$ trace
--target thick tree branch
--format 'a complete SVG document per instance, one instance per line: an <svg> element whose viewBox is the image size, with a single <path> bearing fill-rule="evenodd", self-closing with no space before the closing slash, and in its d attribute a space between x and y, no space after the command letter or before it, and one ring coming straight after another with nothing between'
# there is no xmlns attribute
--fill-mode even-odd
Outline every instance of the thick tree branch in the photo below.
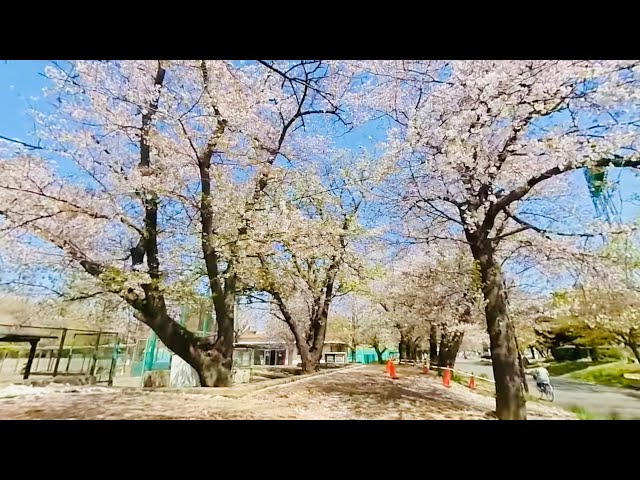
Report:
<svg viewBox="0 0 640 480"><path fill-rule="evenodd" d="M582 168L601 167L611 166L620 168L629 167L637 168L640 167L640 160L629 159L625 159L619 156L612 158L605 158L588 165L580 164L570 164L560 167L555 167L531 178L523 185L509 192L505 195L499 198L496 202L490 209L491 213L496 214L501 210L503 210L512 203L522 198L537 185L545 180L564 173Z"/></svg>
<svg viewBox="0 0 640 480"><path fill-rule="evenodd" d="M583 237L590 238L597 235L586 233L575 233L559 232L538 227L520 218L516 215L511 213L505 209L505 214L516 222L522 226L522 227L516 229L499 236L495 239L501 239L529 229L533 230L546 236L553 235L571 237Z"/></svg>
<svg viewBox="0 0 640 480"><path fill-rule="evenodd" d="M35 145L15 139L1 135L0 134L0 139L9 142L18 144L23 146L31 150L42 150L45 148L40 145L41 144Z"/></svg>

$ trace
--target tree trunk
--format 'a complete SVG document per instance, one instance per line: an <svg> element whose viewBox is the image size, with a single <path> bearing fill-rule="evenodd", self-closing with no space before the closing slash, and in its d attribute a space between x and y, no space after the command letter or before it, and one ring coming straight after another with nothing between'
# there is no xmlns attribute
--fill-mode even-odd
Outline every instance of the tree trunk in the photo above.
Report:
<svg viewBox="0 0 640 480"><path fill-rule="evenodd" d="M311 351L305 343L301 348L299 347L301 357L302 369L303 374L309 374L318 371L322 352L317 350Z"/></svg>
<svg viewBox="0 0 640 480"><path fill-rule="evenodd" d="M485 302L485 309L487 328L490 339L490 343L492 363L496 385L496 413L499 419L508 420L526 420L526 404L523 389L523 380L519 361L514 326L509 316L506 292L499 263L495 261L493 247L490 239L483 242L470 242L473 256L479 266L482 282L482 289ZM467 233L467 238L473 240L473 236Z"/></svg>
<svg viewBox="0 0 640 480"><path fill-rule="evenodd" d="M379 345L375 344L373 347L376 353L379 365L380 364L384 364L383 356L384 352L388 349L385 347L384 349L380 350Z"/></svg>
<svg viewBox="0 0 640 480"><path fill-rule="evenodd" d="M411 361L417 361L418 359L418 355L419 343L421 339L421 337L417 337L416 339L411 340L410 345L410 351L409 356Z"/></svg>
<svg viewBox="0 0 640 480"><path fill-rule="evenodd" d="M214 297L214 306L216 314L217 334L217 338L212 351L208 352L207 357L207 369L204 375L208 377L208 382L213 384L213 386L230 386L232 383L231 373L233 362L232 358L233 354L235 333L234 328L234 315L236 296L235 274L225 279L225 286L222 300Z"/></svg>
<svg viewBox="0 0 640 480"><path fill-rule="evenodd" d="M233 330L230 335L231 345L230 347L224 339L220 337L213 343L210 338L196 336L164 313L160 313L152 316L147 315L143 316L143 322L150 326L165 346L195 369L198 374L201 386L208 387L229 386L231 382L231 375L233 340Z"/></svg>
<svg viewBox="0 0 640 480"><path fill-rule="evenodd" d="M413 358L414 341L411 338L407 338L405 342L405 360L409 361L414 359Z"/></svg>
<svg viewBox="0 0 640 480"><path fill-rule="evenodd" d="M535 355L535 350L533 346L531 346L529 347L530 351L531 355L532 355L532 359L535 360L536 356Z"/></svg>
<svg viewBox="0 0 640 480"><path fill-rule="evenodd" d="M155 298L157 303L153 304L149 299L154 298L153 294L149 294L142 310L136 313L137 317L151 328L166 347L185 361L196 370L200 379L201 386L206 387L220 386L220 382L224 383L224 374L219 373L225 370L224 355L218 342L213 342L207 337L198 337L168 316L164 304L164 300L160 297Z"/></svg>
<svg viewBox="0 0 640 480"><path fill-rule="evenodd" d="M438 365L441 367L449 367L454 368L458 352L463 340L464 334L463 332L456 332L452 334L442 333L438 357Z"/></svg>
<svg viewBox="0 0 640 480"><path fill-rule="evenodd" d="M207 351L203 363L204 369L200 375L204 385L221 386L231 386L231 377L232 359L235 333L234 328L234 316L236 296L236 281L235 262L233 257L222 259L215 246L213 201L211 191L211 178L209 170L213 153L212 148L207 148L207 152L198 157L201 187L200 212L202 229L201 236L201 243L211 294L216 315L217 331L217 337L213 349ZM219 264L222 260L226 260L226 266L223 272Z"/></svg>
<svg viewBox="0 0 640 480"><path fill-rule="evenodd" d="M438 328L435 324L431 324L430 328L429 343L429 358L430 364L435 366L438 362L438 343L437 339L438 335Z"/></svg>
<svg viewBox="0 0 640 480"><path fill-rule="evenodd" d="M525 360L523 355L519 352L518 353L518 359L520 367L520 374L522 379L523 387L525 393L529 393L529 389L526 377L525 368Z"/></svg>
<svg viewBox="0 0 640 480"><path fill-rule="evenodd" d="M630 348L639 364L640 362L640 352L637 343L632 341L633 342L628 342L627 346Z"/></svg>
<svg viewBox="0 0 640 480"><path fill-rule="evenodd" d="M301 334L294 334L301 355L302 367L303 373L311 373L316 372L319 368L319 364L322 357L327 328L328 306L328 305L318 311L316 315L311 321L311 327L308 335L305 340Z"/></svg>
<svg viewBox="0 0 640 480"><path fill-rule="evenodd" d="M447 366L446 355L446 347L447 337L446 333L443 332L441 335L439 348L438 349L438 354L437 365L441 367L445 367Z"/></svg>

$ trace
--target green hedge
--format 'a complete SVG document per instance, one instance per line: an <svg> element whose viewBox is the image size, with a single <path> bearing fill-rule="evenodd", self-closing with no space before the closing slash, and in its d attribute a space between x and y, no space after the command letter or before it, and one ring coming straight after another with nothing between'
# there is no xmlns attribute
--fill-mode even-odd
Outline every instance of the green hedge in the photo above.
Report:
<svg viewBox="0 0 640 480"><path fill-rule="evenodd" d="M578 347L568 346L563 347L556 347L551 349L552 357L558 362L571 361L575 361L583 358L587 358L589 354L588 350Z"/></svg>

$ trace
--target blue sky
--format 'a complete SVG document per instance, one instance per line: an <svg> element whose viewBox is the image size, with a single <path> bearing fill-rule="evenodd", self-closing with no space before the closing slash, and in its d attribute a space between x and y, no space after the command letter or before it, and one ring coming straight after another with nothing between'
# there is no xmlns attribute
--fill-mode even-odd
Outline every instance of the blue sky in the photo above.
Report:
<svg viewBox="0 0 640 480"><path fill-rule="evenodd" d="M28 116L28 108L37 103L30 98L42 98L42 88L46 86L46 79L40 75L49 61L13 61L0 61L0 135L16 138L24 141L35 140L29 135L33 130L33 123Z"/></svg>

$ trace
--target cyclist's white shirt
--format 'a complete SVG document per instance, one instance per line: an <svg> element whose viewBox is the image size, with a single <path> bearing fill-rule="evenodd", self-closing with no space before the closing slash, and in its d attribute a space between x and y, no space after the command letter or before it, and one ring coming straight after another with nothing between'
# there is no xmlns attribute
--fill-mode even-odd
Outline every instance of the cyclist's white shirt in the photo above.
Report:
<svg viewBox="0 0 640 480"><path fill-rule="evenodd" d="M544 368L540 367L534 372L534 377L536 381L536 383L543 384L550 384L550 380L548 371Z"/></svg>

